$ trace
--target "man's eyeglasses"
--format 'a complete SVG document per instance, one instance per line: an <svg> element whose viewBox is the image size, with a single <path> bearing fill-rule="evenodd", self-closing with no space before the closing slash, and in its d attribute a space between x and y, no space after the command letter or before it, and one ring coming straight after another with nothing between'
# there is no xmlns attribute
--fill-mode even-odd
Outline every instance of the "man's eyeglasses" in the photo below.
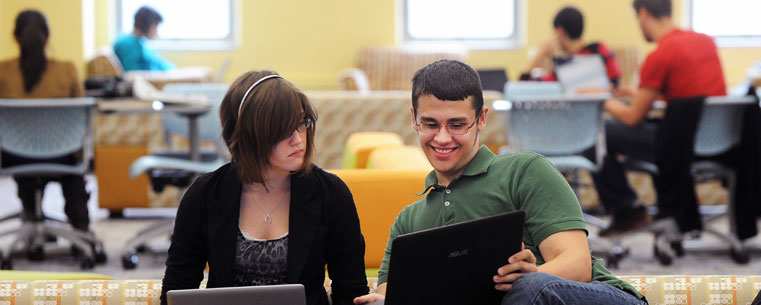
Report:
<svg viewBox="0 0 761 305"><path fill-rule="evenodd" d="M296 130L298 132L304 132L304 131L313 127L313 123L312 119L307 117L297 125Z"/></svg>
<svg viewBox="0 0 761 305"><path fill-rule="evenodd" d="M469 129L473 127L477 121L477 117L476 120L468 126L467 123L447 123L445 126L448 133L452 135L462 135L468 133ZM442 126L438 123L434 122L426 122L422 123L417 123L418 131L429 134L437 134Z"/></svg>

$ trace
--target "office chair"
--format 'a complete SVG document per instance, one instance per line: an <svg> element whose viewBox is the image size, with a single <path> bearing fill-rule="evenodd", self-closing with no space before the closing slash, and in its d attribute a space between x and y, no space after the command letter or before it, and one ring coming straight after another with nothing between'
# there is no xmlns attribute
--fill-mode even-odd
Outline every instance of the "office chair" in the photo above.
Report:
<svg viewBox="0 0 761 305"><path fill-rule="evenodd" d="M130 176L134 178L145 173L150 177L152 188L157 192L161 192L166 185L172 185L183 189L190 185L197 175L213 171L230 160L226 147L221 140L221 126L218 113L219 106L229 86L228 84L205 83L199 84L186 84L175 83L166 85L163 89L163 93L205 95L211 103L211 107L208 112L198 118L199 139L213 141L216 150L212 153L201 153L201 160L191 160L187 151L181 152L171 151L149 156L140 157L132 163L129 170ZM155 238L171 234L174 226L174 218L157 221L126 242L121 254L122 268L127 269L134 269L139 261L138 252L148 251L148 242ZM162 126L167 134L174 133L186 136L189 134L187 119L173 113L161 113Z"/></svg>
<svg viewBox="0 0 761 305"><path fill-rule="evenodd" d="M505 83L504 88L505 97L508 101L519 100L530 100L542 98L552 98L561 97L565 95L562 85L558 82L520 81ZM578 198L579 188L585 186L579 182L578 174L578 170L570 170L566 171L562 171L567 178ZM578 165L576 169L593 168L597 168L597 166L590 166L588 162L579 158L572 158L572 160L563 160L555 159L559 165L567 167L569 166L564 164L571 164ZM506 145L500 148L499 154L506 154L521 151L517 146ZM528 128L526 136L542 138L546 135L539 134L532 128ZM516 133L507 134L508 143L511 141L510 136L515 138L511 140L518 140L519 134ZM506 124L506 131L510 132L510 118L504 121ZM546 122L540 121L535 123L547 126ZM532 152L534 148L542 148L535 145L530 145ZM551 147L556 144L548 143L544 143ZM597 161L600 161L604 154L602 153ZM566 119L560 111L561 119ZM567 154L568 152L564 150L560 154ZM504 107L497 103L497 107ZM531 111L529 108L525 110Z"/></svg>
<svg viewBox="0 0 761 305"><path fill-rule="evenodd" d="M730 228L727 233L706 226L702 230L683 233L685 225L679 223L687 221L702 226L702 222L709 223L727 214L733 215L734 207L734 192L736 181L735 169L713 159L727 152L739 144L744 108L757 103L755 98L745 96L707 97L704 102L696 101L683 101L683 106L703 108L698 110L692 150L682 154L689 162L689 173L696 183L719 179L724 181L729 194L728 206L720 207L701 206L698 210L700 214L693 217L682 216L678 210L690 210L683 201L698 201L692 187L692 194L674 194L672 190L658 189L659 207L657 212L668 217L657 220L643 228L622 234L614 238L615 242L637 232L655 232L654 254L661 264L666 265L671 264L675 256L681 256L685 251L696 252L711 252L721 249L728 249L733 260L738 263L747 263L750 258L742 243L735 236L735 226L734 217L729 217ZM627 160L625 167L629 170L650 173L656 180L665 173L655 163L638 160ZM685 234L691 234L695 237L699 236L700 231L715 236L724 245L718 245L702 240L684 240ZM678 202L671 201L669 206L660 201L664 196L676 196ZM688 120L681 120L672 124L686 125ZM681 137L689 137L689 135L674 135ZM668 108L665 115L670 116ZM668 107L674 107L673 101ZM663 138L662 142L671 140ZM661 192L671 192L665 195Z"/></svg>
<svg viewBox="0 0 761 305"><path fill-rule="evenodd" d="M508 145L499 149L499 154L507 154L522 151L532 151L544 155L562 173L570 177L570 184L576 193L580 185L577 181L578 171L584 170L592 172L599 170L606 152L603 113L602 105L609 95L590 95L562 96L562 87L556 83L529 82L511 82L505 86L507 101L494 101L493 109L504 114L505 129ZM593 235L588 238L594 254L605 257L608 264L613 267L625 253L623 249ZM591 225L600 225L598 218L584 214L585 220ZM595 152L594 162L583 156L584 152L593 148ZM520 88L524 83L528 86L525 88ZM529 92L524 95L518 93Z"/></svg>
<svg viewBox="0 0 761 305"><path fill-rule="evenodd" d="M0 175L37 177L41 178L64 175L85 175L91 158L92 142L92 112L95 102L93 98L62 98L58 99L0 99L0 149L9 153L31 159L49 159L82 151L82 156L74 166L57 163L33 163L0 167ZM40 260L44 258L43 240L49 236L67 239L75 250L81 252L80 266L83 270L93 268L96 262L104 262L106 258L102 243L91 233L75 229L68 225L54 221L45 221L42 210L41 203L44 188L40 184L35 191L36 216L34 221L24 222L21 227L0 233L0 236L15 235L15 240L1 249L0 269L12 269L11 255L23 244L30 259Z"/></svg>

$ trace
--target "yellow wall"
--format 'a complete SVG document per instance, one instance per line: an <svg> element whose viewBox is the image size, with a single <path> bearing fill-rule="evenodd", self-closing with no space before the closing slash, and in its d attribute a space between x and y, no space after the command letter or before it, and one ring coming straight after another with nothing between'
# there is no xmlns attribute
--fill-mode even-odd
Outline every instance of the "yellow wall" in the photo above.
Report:
<svg viewBox="0 0 761 305"><path fill-rule="evenodd" d="M59 59L73 61L78 68L79 76L83 77L85 59L84 58L82 26L82 0L0 0L0 58L4 59L18 56L18 47L13 37L13 31L17 14L26 9L35 9L41 11L47 18L50 30L50 36L47 48L49 57Z"/></svg>
<svg viewBox="0 0 761 305"><path fill-rule="evenodd" d="M355 65L355 56L362 47L378 45L393 45L394 11L393 1L367 1L345 0L321 1L281 1L257 1L244 0L239 2L239 14L238 19L241 29L238 49L234 51L206 52L163 52L164 56L181 66L190 65L205 65L215 68L219 66L225 56L231 56L231 64L226 77L230 82L238 75L250 69L273 69L284 75L301 87L313 89L335 89L338 73L343 69Z"/></svg>
<svg viewBox="0 0 761 305"><path fill-rule="evenodd" d="M242 72L252 69L273 69L283 74L300 87L306 89L336 89L336 77L341 70L356 65L356 54L365 46L396 46L397 0L369 1L343 0L320 1L302 0L281 1L239 0L238 21L241 30L238 48L230 51L185 51L159 52L165 57L181 66L206 66L217 68L227 55L232 60L224 81L231 81ZM528 48L547 39L552 34L551 21L556 11L566 5L575 5L583 11L586 21L584 40L600 40L611 46L635 46L647 51L654 46L644 41L635 20L630 0L524 0L525 47L511 50L482 50L469 52L469 63L478 68L504 67L508 70L511 78L515 79L524 66ZM11 37L14 17L21 8L38 7L48 16L52 30L50 46L51 57L73 60L81 67L84 62L81 13L82 0L1 0L0 8L0 58L16 56L17 48ZM728 85L742 82L747 67L761 58L761 48L727 48L720 50ZM96 47L109 45L115 38L109 29L113 7L113 0L95 0L95 25L94 34ZM681 20L683 0L674 0L674 14L677 24Z"/></svg>

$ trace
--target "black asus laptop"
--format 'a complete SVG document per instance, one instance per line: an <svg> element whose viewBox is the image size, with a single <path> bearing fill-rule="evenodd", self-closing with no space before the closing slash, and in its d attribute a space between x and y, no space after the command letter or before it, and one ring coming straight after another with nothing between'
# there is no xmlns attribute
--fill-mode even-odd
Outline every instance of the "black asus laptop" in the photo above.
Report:
<svg viewBox="0 0 761 305"><path fill-rule="evenodd" d="M525 211L516 211L484 218L398 236L393 243L385 305L424 304L446 305L451 304L499 304L505 293L494 289L493 276L497 274L497 269L506 264L509 257L521 250Z"/></svg>
<svg viewBox="0 0 761 305"><path fill-rule="evenodd" d="M233 305L306 305L304 286L300 284L285 284L283 285L259 286L248 286L219 288L199 289L175 290L167 292L167 300L169 305L214 305L218 304Z"/></svg>

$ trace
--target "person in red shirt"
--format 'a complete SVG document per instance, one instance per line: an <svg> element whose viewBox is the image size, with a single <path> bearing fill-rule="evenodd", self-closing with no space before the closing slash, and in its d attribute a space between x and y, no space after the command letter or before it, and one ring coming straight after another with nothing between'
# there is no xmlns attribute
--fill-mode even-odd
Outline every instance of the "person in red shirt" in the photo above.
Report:
<svg viewBox="0 0 761 305"><path fill-rule="evenodd" d="M657 48L648 55L640 71L639 89L621 88L614 93L617 98L626 97L631 98L631 102L627 103L614 99L607 100L604 105L605 110L616 119L606 122L607 155L601 171L592 175L601 201L607 212L613 214L613 220L610 226L601 232L600 236L609 236L647 224L650 218L643 205L639 204L635 193L628 184L622 164L616 160L617 155L622 154L634 159L649 161L654 161L655 139L657 122L643 122L655 100L670 100L700 96L726 95L725 81L716 46L712 38L706 35L687 30L678 29L671 20L671 0L634 0L633 4L642 33L648 42L657 42Z"/></svg>
<svg viewBox="0 0 761 305"><path fill-rule="evenodd" d="M520 80L558 81L554 70L537 78L532 78L531 73L535 68L542 67L544 61L550 58L554 67L559 66L570 60L573 55L582 55L597 54L601 56L605 64L607 74L610 81L614 87L618 87L621 71L618 64L615 59L613 54L603 43L597 42L587 44L581 38L584 23L582 14L576 7L565 7L558 12L553 20L553 24L555 37L540 46L537 55L531 61L526 70L521 73ZM562 53L562 55L554 54L556 53Z"/></svg>

